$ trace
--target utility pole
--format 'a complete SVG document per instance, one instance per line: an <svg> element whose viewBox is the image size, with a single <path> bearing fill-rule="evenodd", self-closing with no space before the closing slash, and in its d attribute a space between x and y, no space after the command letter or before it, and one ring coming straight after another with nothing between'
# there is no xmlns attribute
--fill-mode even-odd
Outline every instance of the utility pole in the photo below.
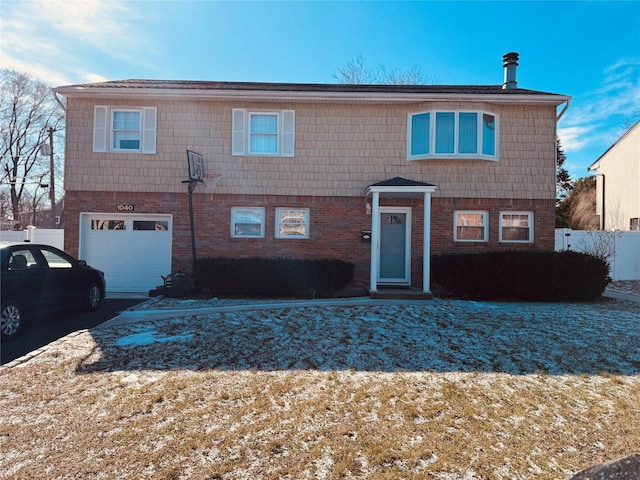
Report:
<svg viewBox="0 0 640 480"><path fill-rule="evenodd" d="M51 227L54 228L56 227L56 208L55 190L54 177L55 177L54 164L53 134L56 130L52 127L49 127L50 167L50 187L49 192L51 203Z"/></svg>

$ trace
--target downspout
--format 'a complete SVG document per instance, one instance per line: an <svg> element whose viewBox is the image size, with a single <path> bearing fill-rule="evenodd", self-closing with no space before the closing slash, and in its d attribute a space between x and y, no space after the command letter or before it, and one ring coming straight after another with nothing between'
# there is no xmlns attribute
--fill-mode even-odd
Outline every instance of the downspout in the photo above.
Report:
<svg viewBox="0 0 640 480"><path fill-rule="evenodd" d="M65 113L66 114L67 112L66 105L64 105L58 96L56 91L53 88L52 91L53 97L55 100Z"/></svg>
<svg viewBox="0 0 640 480"><path fill-rule="evenodd" d="M571 100L571 98L568 98L565 103L565 105L559 114L558 113L557 120L555 121L559 122L561 118L562 118L564 114L569 107Z"/></svg>
<svg viewBox="0 0 640 480"><path fill-rule="evenodd" d="M601 176L602 178L602 226L601 230L605 230L606 227L605 218L606 211L605 206L605 197L606 199L605 190L605 184L606 186L605 178L605 174L602 174L598 173L597 176Z"/></svg>
<svg viewBox="0 0 640 480"><path fill-rule="evenodd" d="M595 176L598 177L598 176L602 177L602 191L601 206L602 210L601 217L601 230L605 230L606 223L605 222L605 212L606 214L605 205L605 200L606 196L605 194L606 182L606 178L604 173L597 173L597 167L595 170L596 171ZM587 168L588 172L592 172L593 170L591 168Z"/></svg>

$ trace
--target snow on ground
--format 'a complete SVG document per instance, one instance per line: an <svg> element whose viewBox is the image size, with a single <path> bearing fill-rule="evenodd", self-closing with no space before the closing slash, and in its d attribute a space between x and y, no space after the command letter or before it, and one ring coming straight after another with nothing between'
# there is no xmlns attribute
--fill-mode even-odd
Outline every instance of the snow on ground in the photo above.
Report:
<svg viewBox="0 0 640 480"><path fill-rule="evenodd" d="M173 369L301 369L379 371L391 372L396 371L489 371L516 374L543 372L554 375L608 373L631 375L640 374L640 304L611 300L588 303L550 303L482 302L435 299L429 301L350 304L310 303L301 308L299 302L291 302L290 307L279 301L277 305L261 302L260 308L237 311L211 311L206 306L221 308L237 305L238 301L156 299L142 305L137 312L150 316L167 309L193 308L193 315L165 313L169 318L144 321L144 316L124 325L96 329L92 333L104 353L103 359L134 358L136 368ZM170 349L175 352L170 361L158 360L157 349ZM114 365L106 368L130 368L135 365Z"/></svg>

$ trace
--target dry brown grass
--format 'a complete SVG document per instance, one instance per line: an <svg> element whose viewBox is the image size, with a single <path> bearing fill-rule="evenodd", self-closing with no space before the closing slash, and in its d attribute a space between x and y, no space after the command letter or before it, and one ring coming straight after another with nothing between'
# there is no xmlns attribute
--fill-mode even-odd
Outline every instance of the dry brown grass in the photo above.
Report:
<svg viewBox="0 0 640 480"><path fill-rule="evenodd" d="M96 333L86 332L66 340L23 365L5 370L0 377L0 478L247 479L422 479L562 479L591 465L629 455L640 442L640 376L613 374L574 374L408 371L395 372L309 369L194 369L104 368L105 346L96 343ZM161 360L169 362L191 353L170 343L152 346ZM149 349L141 353L128 352L130 365L140 361L135 355L149 355ZM90 365L103 365L93 372Z"/></svg>

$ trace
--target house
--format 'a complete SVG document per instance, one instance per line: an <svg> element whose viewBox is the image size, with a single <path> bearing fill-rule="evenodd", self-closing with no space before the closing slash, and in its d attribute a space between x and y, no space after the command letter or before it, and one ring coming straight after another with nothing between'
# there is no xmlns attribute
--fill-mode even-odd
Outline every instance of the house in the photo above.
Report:
<svg viewBox="0 0 640 480"><path fill-rule="evenodd" d="M588 167L588 171L596 173L596 212L600 217L600 229L605 230L631 230L640 231L640 119L622 135L611 147L592 164Z"/></svg>
<svg viewBox="0 0 640 480"><path fill-rule="evenodd" d="M128 80L56 87L53 91L67 100L65 184L65 248L105 271L110 291L145 291L159 284L160 276L179 269L190 271L193 249L198 256L320 258L342 259L355 264L354 285L376 292L387 286L410 286L429 293L430 256L447 252L481 252L504 249L554 250L556 123L569 104L569 96L518 88L516 77L518 54L504 55L504 84L444 86L309 84L146 80ZM201 155L202 164L192 163L205 177L192 189L193 243L189 207L187 150Z"/></svg>

